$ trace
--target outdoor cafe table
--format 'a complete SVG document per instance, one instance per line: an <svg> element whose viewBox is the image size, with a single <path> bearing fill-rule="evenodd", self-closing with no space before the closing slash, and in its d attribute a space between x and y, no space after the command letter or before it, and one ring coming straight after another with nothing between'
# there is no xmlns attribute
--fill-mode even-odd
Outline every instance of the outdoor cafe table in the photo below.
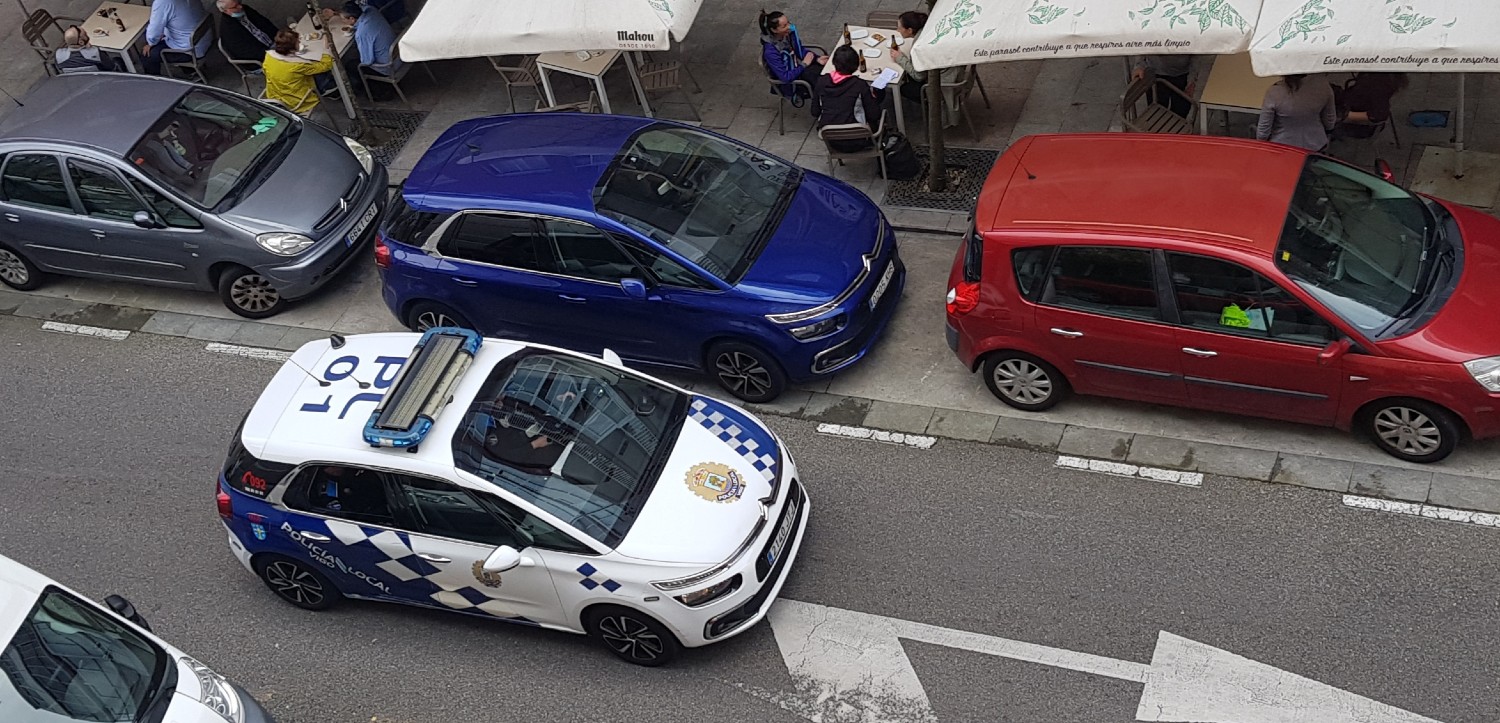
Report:
<svg viewBox="0 0 1500 723"><path fill-rule="evenodd" d="M1249 53L1215 56L1211 70L1199 101L1200 108L1198 117L1199 133L1206 136L1208 132L1208 110L1256 114L1260 112L1266 91L1280 78L1276 76L1268 77L1258 77L1253 73Z"/></svg>
<svg viewBox="0 0 1500 723"><path fill-rule="evenodd" d="M896 37L898 45L905 47L906 39L893 29L848 25L853 47L863 54L867 71L855 73L859 77L870 82L874 81L883 69L890 68L898 73L897 77L886 86L889 93L897 93L892 99L895 112L897 127L902 134L906 133L902 100L899 94L899 86L903 76L902 68L890 55L890 44L892 36ZM824 66L823 75L830 75L834 69L831 60ZM873 40L876 33L882 37L872 48L867 41ZM841 31L833 49L843 45L843 36ZM867 51L873 51L874 57L864 55Z"/></svg>
<svg viewBox="0 0 1500 723"><path fill-rule="evenodd" d="M138 5L120 2L105 1L85 18L81 28L88 36L92 45L102 51L120 55L127 70L132 73L140 72L133 59L134 49L143 37L150 15L150 5ZM113 18L117 15L124 25L126 30L121 31ZM101 11L114 11L108 18L98 16Z"/></svg>
<svg viewBox="0 0 1500 723"><path fill-rule="evenodd" d="M629 76L646 117L654 117L649 102L640 82L632 54L616 50L601 51L555 52L542 53L537 56L538 75L548 105L558 105L549 80L549 71L563 72L592 80L597 90L603 113L613 113L603 82L604 76L620 58L624 58ZM586 59L580 54L588 54Z"/></svg>
<svg viewBox="0 0 1500 723"><path fill-rule="evenodd" d="M327 54L325 42L314 25L310 14L304 13L293 28L301 36L301 40L308 50L300 56L310 60L316 60ZM322 26L332 34L335 48L341 57L353 43L353 34L349 31L351 27L341 15L336 14L331 18L320 18Z"/></svg>

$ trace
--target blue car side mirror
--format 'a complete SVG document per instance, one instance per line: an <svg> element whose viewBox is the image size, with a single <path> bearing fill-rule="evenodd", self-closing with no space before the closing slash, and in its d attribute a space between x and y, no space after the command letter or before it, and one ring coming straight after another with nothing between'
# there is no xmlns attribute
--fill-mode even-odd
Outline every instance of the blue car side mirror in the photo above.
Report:
<svg viewBox="0 0 1500 723"><path fill-rule="evenodd" d="M620 281L621 288L628 297L639 300L643 300L647 298L647 286L641 279L627 278Z"/></svg>

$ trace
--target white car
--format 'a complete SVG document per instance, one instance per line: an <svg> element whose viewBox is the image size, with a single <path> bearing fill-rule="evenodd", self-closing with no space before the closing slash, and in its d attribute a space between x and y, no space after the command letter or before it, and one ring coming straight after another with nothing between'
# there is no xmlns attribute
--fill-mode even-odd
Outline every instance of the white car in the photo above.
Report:
<svg viewBox="0 0 1500 723"><path fill-rule="evenodd" d="M775 434L745 410L626 369L611 352L601 359L554 348L482 338L469 330L441 327L422 334L384 333L311 342L294 353L269 383L237 432L218 485L217 503L233 553L283 599L305 609L322 610L344 597L394 601L592 635L625 661L650 666L665 664L684 647L704 646L743 632L766 614L798 552L810 510L791 457Z"/></svg>
<svg viewBox="0 0 1500 723"><path fill-rule="evenodd" d="M154 723L272 723L272 719L251 696L220 675L150 633L148 625L123 598L113 595L106 598L110 611L16 561L0 555L0 691L0 721L7 723L63 723L67 721L128 721Z"/></svg>

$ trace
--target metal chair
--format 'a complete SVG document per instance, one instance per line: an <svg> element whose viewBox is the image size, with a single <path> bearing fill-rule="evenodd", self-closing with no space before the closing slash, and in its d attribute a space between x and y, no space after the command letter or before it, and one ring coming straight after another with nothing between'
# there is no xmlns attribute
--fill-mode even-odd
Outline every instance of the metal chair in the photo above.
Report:
<svg viewBox="0 0 1500 723"><path fill-rule="evenodd" d="M691 84L696 94L703 92L684 64L678 61L646 62L638 67L637 76L643 91L648 94L665 92L673 90L685 90L682 82L685 77ZM688 104L695 116L701 120L701 116L689 100Z"/></svg>
<svg viewBox="0 0 1500 723"><path fill-rule="evenodd" d="M515 112L517 108L515 104L513 92L516 87L530 88L534 90L540 86L536 55L523 55L516 65L505 65L505 58L517 56L492 56L486 57L491 65L500 75L505 84L511 112Z"/></svg>
<svg viewBox="0 0 1500 723"><path fill-rule="evenodd" d="M818 129L818 136L824 141L829 157L829 175L833 176L835 172L834 162L849 159L874 157L878 160L881 176L888 179L884 154L881 148L881 141L885 134L884 124L886 113L883 109L877 127L873 130L865 123L838 124L825 126ZM854 151L837 150L832 143L841 141L868 141L871 148Z"/></svg>
<svg viewBox="0 0 1500 723"><path fill-rule="evenodd" d="M956 126L960 117L966 123L971 136L977 140L978 136L967 108L969 96L978 85L976 69L972 66L963 66L951 79L945 79L939 74L940 89L944 97L945 127Z"/></svg>
<svg viewBox="0 0 1500 723"><path fill-rule="evenodd" d="M540 98L537 102L533 112L569 112L598 113L601 109L598 96L596 91L591 90L587 100L550 106L545 106Z"/></svg>
<svg viewBox="0 0 1500 723"><path fill-rule="evenodd" d="M778 103L777 118L779 125L779 131L781 135L785 135L784 122L784 110L786 105L791 99L783 91L783 87L789 85L793 87L793 93L804 98L811 98L813 91L812 85L801 79L796 79L788 83L782 81L773 75L762 56L759 61L772 93L778 96ZM793 102L793 107L800 107L797 103Z"/></svg>
<svg viewBox="0 0 1500 723"><path fill-rule="evenodd" d="M173 76L172 69L191 70L196 76L195 82L206 82L207 77L200 62L206 62L207 54L202 58L197 57L196 49L203 38L217 35L211 16L205 16L204 20L194 29L189 50L178 50L163 48L160 53L163 69L169 77Z"/></svg>
<svg viewBox="0 0 1500 723"><path fill-rule="evenodd" d="M251 95L250 78L253 76L264 79L264 75L261 62L253 60L244 60L231 57L223 45L222 36L215 42L221 54L234 70L240 74L245 91L245 95Z"/></svg>
<svg viewBox="0 0 1500 723"><path fill-rule="evenodd" d="M400 82L416 63L406 63L399 60L399 48L400 36L391 44L390 55L392 71L389 75L381 74L368 65L363 63L359 67L359 75L367 97L374 100L370 90L369 82L373 81L391 85L406 106L412 108L411 104L400 87ZM436 85L436 79L429 67L423 63L422 68Z"/></svg>
<svg viewBox="0 0 1500 723"><path fill-rule="evenodd" d="M1128 131L1146 133L1184 134L1192 133L1192 120L1198 111L1197 105L1182 91L1164 80L1147 76L1134 81L1128 87L1122 99L1120 109L1122 125ZM1160 101L1161 94L1173 94L1186 100L1189 105L1189 111L1186 117L1179 115Z"/></svg>
<svg viewBox="0 0 1500 723"><path fill-rule="evenodd" d="M867 14L865 26L869 27L896 30L899 18L902 13L899 11L872 11Z"/></svg>
<svg viewBox="0 0 1500 723"><path fill-rule="evenodd" d="M54 16L45 9L37 9L30 14L22 25L22 37L33 50L37 52L44 66L44 72L48 75L53 75L58 72L54 63L56 49L64 45L62 37L68 25L82 25L84 21L80 19ZM49 27L57 31L58 37L54 43L46 38Z"/></svg>

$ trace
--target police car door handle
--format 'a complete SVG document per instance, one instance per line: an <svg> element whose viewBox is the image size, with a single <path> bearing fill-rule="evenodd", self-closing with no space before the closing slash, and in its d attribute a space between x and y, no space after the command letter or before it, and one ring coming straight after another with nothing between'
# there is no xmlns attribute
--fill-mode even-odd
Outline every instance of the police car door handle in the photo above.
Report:
<svg viewBox="0 0 1500 723"><path fill-rule="evenodd" d="M306 539L317 542L330 542L331 538L325 535L313 532L304 531L300 531L299 534Z"/></svg>
<svg viewBox="0 0 1500 723"><path fill-rule="evenodd" d="M451 562L451 559L437 555L425 553L416 553L418 557L428 562L442 564Z"/></svg>

